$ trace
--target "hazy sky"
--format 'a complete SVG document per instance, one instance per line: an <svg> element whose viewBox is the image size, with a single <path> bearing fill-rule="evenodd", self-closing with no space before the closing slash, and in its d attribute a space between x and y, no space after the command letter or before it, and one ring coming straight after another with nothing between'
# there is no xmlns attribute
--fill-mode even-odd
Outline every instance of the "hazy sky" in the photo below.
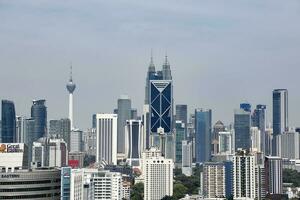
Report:
<svg viewBox="0 0 300 200"><path fill-rule="evenodd" d="M82 129L91 127L91 113L102 112L111 112L116 106L118 97L122 94L129 94L134 105L141 114L144 97L145 76L149 63L150 52L152 47L157 70L161 68L166 50L169 57L174 81L174 102L188 104L191 112L195 107L212 108L214 122L219 119L227 123L233 122L233 109L238 108L241 101L249 101L253 106L259 103L267 105L271 117L272 93L273 88L287 88L289 92L290 125L299 126L300 101L299 84L300 60L300 1L296 0L283 1L269 0L154 0L149 1L137 0L30 0L24 1L0 0L0 98L14 100L18 115L30 116L31 99L43 98L47 99L48 119L68 117L68 95L65 85L68 81L70 61L73 63L74 77L77 88L74 94L75 114L75 124Z"/></svg>

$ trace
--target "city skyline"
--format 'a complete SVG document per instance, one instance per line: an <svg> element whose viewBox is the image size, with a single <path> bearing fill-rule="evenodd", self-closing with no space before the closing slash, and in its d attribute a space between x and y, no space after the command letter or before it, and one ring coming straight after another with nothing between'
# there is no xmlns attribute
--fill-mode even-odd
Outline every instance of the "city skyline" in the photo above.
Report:
<svg viewBox="0 0 300 200"><path fill-rule="evenodd" d="M200 7L176 3L170 4L157 1L155 6L150 3L131 2L128 7L129 11L124 10L128 1L124 0L116 3L102 1L98 2L92 1L90 5L79 2L73 4L67 3L50 3L46 0L44 5L30 1L18 4L7 1L0 2L3 25L0 29L0 45L7 47L1 50L0 92L4 99L12 100L15 105L16 114L29 117L32 99L47 99L48 119L60 119L68 116L68 97L65 87L69 72L69 61L73 62L74 80L78 87L74 95L74 121L78 128L85 129L91 127L91 117L93 113L112 113L117 104L118 97L123 94L128 94L132 101L132 107L137 109L141 115L144 98L145 77L150 60L150 51L153 47L154 64L158 68L162 67L166 50L171 67L174 84L174 104L187 104L190 114L197 108L211 108L213 115L213 123L219 120L223 121L226 125L233 121L234 109L238 108L240 103L246 100L254 106L258 104L267 104L267 122L272 122L272 90L278 88L286 88L289 92L289 126L300 126L296 116L300 109L297 105L300 99L295 82L299 71L297 55L300 29L293 26L299 19L297 12L299 5L296 1L284 2L275 1L272 5L255 1L251 6L235 1L229 1L228 6L223 3L221 7L209 2L202 3ZM109 14L107 18L98 13L96 8L107 9L115 9L120 13L116 18ZM160 23L155 14L159 15L168 14ZM27 20L27 25L19 26L22 20ZM239 16L249 27L242 25ZM138 10L134 16L129 12L134 10ZM89 22L83 28L81 22ZM119 30L116 34L110 35L114 30ZM53 22L60 16L60 22ZM28 51L21 51L17 49L28 49ZM160 34L154 34L161 29ZM175 35L169 35L172 30ZM179 23L173 24L174 19ZM189 1L197 5L196 1ZM260 23L253 23L258 19ZM279 30L277 22L281 25ZM54 29L50 27L55 24Z"/></svg>

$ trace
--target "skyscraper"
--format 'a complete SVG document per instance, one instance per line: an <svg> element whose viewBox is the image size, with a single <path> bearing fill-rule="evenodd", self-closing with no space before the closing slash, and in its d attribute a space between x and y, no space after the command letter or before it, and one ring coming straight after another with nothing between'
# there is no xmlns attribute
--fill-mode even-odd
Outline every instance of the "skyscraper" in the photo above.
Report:
<svg viewBox="0 0 300 200"><path fill-rule="evenodd" d="M286 89L277 89L273 90L273 136L274 136L272 144L272 155L277 155L276 142L276 136L283 133L283 132L288 131L288 90Z"/></svg>
<svg viewBox="0 0 300 200"><path fill-rule="evenodd" d="M33 141L34 141L42 137L46 136L47 130L47 108L45 105L46 100L33 100L33 104L31 108L31 118L34 119L34 126L33 137Z"/></svg>
<svg viewBox="0 0 300 200"><path fill-rule="evenodd" d="M266 105L257 105L256 108L253 113L252 118L252 126L254 127L258 127L258 128L261 132L261 143L260 145L261 151L267 154L269 152L266 152L266 142L267 144L266 137L266 132L265 134L266 126L266 116L267 118L266 111Z"/></svg>
<svg viewBox="0 0 300 200"><path fill-rule="evenodd" d="M143 145L143 125L141 120L128 120L126 121L125 132L125 155L130 166L136 167L140 166L140 160L142 155L141 155L144 148Z"/></svg>
<svg viewBox="0 0 300 200"><path fill-rule="evenodd" d="M1 122L2 126L1 135L1 139L0 141L3 143L12 143L16 142L17 138L16 131L16 117L14 104L12 101L6 100L2 100L2 118Z"/></svg>
<svg viewBox="0 0 300 200"><path fill-rule="evenodd" d="M282 159L280 157L276 157L269 156L265 157L265 170L266 176L265 174L266 188L266 192L270 194L282 194L283 192L283 183L282 174L283 176L282 167L283 167L282 163Z"/></svg>
<svg viewBox="0 0 300 200"><path fill-rule="evenodd" d="M72 72L72 65L70 68L70 77L69 81L66 86L67 89L69 93L69 117L71 125L71 130L74 129L73 112L73 93L76 87L75 83L73 83Z"/></svg>
<svg viewBox="0 0 300 200"><path fill-rule="evenodd" d="M241 103L240 105L240 109L241 109L247 112L251 112L251 104L247 103Z"/></svg>
<svg viewBox="0 0 300 200"><path fill-rule="evenodd" d="M176 138L176 148L175 155L176 153L175 157L176 159L175 161L176 163L181 165L182 161L182 141L185 140L185 124L181 121L176 121L176 123L175 127L176 131L175 130L176 135L175 140Z"/></svg>
<svg viewBox="0 0 300 200"><path fill-rule="evenodd" d="M211 141L212 121L212 112L209 108L208 110L202 109L196 109L195 112L195 135L196 161L197 163L201 163L209 161L211 157Z"/></svg>
<svg viewBox="0 0 300 200"><path fill-rule="evenodd" d="M192 142L186 141L188 140L183 140L182 143L182 173L186 175L187 176L191 176L192 174L192 164L193 160L192 153Z"/></svg>
<svg viewBox="0 0 300 200"><path fill-rule="evenodd" d="M144 199L147 200L159 200L168 195L168 196L172 196L173 194L173 170L174 166L173 161L172 159L165 159L164 157L160 156L155 156L152 152L152 156L144 158L146 156L143 156L143 170L142 168L144 179L145 179L144 184L145 182L144 191Z"/></svg>
<svg viewBox="0 0 300 200"><path fill-rule="evenodd" d="M208 162L203 164L203 193L206 198L217 198L217 197L221 198L226 196L226 186L225 181L226 179L225 174L226 176L225 165L222 163L212 162Z"/></svg>
<svg viewBox="0 0 300 200"><path fill-rule="evenodd" d="M69 118L63 118L65 119L55 120L50 120L49 125L50 123L49 130L49 135L53 138L60 138L64 139L64 140L67 144L68 145L68 149L70 149L70 140L71 126L71 122Z"/></svg>
<svg viewBox="0 0 300 200"><path fill-rule="evenodd" d="M116 114L98 114L96 115L97 123L96 129L97 137L97 145L96 158L96 162L100 163L100 162L104 161L110 164L117 164L117 118L118 118Z"/></svg>
<svg viewBox="0 0 300 200"><path fill-rule="evenodd" d="M233 135L234 137L234 130L230 130L232 131L220 132L219 133L219 152L217 153L224 154L232 154L234 150Z"/></svg>
<svg viewBox="0 0 300 200"><path fill-rule="evenodd" d="M120 154L125 154L125 132L126 120L130 120L131 118L131 102L130 98L126 95L121 95L121 96L118 100L118 119L117 123L118 127L117 132L118 132L117 137L117 153Z"/></svg>
<svg viewBox="0 0 300 200"><path fill-rule="evenodd" d="M225 127L223 123L219 119L219 122L218 120L214 126L213 125L212 139L211 137L212 150L212 154L216 154L219 153L219 134L220 132L224 132L225 131Z"/></svg>
<svg viewBox="0 0 300 200"><path fill-rule="evenodd" d="M182 121L185 125L185 137L187 137L187 112L188 112L187 109L187 105L179 104L177 106L176 104L176 109L175 120L178 121Z"/></svg>
<svg viewBox="0 0 300 200"><path fill-rule="evenodd" d="M251 117L250 118L251 113L242 109L236 109L234 115L234 120L235 138L235 147L236 151L238 148L246 149L250 149L251 145L250 135Z"/></svg>

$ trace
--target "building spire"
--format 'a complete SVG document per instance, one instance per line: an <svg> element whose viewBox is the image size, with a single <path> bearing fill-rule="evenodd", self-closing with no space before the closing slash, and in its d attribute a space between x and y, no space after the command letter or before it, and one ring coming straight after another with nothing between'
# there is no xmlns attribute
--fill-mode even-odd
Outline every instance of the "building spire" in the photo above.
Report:
<svg viewBox="0 0 300 200"><path fill-rule="evenodd" d="M151 55L150 59L149 70L147 71L154 72L155 72L155 67L153 59L153 51L151 48Z"/></svg>
<svg viewBox="0 0 300 200"><path fill-rule="evenodd" d="M70 77L69 81L72 82L73 82L72 77L72 63L71 61L70 68Z"/></svg>
<svg viewBox="0 0 300 200"><path fill-rule="evenodd" d="M166 49L165 56L165 60L164 65L169 65L168 58L167 51Z"/></svg>

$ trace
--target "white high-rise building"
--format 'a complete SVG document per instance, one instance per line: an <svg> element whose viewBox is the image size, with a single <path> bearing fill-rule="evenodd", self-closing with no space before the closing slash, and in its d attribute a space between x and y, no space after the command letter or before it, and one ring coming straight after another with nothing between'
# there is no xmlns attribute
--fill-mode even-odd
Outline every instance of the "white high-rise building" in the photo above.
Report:
<svg viewBox="0 0 300 200"><path fill-rule="evenodd" d="M255 156L251 155L246 155L246 152L240 151L234 156L233 157L233 194L235 199L244 198L249 198L254 199L256 196L256 183L255 162Z"/></svg>
<svg viewBox="0 0 300 200"><path fill-rule="evenodd" d="M234 135L234 129L230 130L232 131L220 132L219 133L219 154L232 154L234 149L234 143L233 139Z"/></svg>
<svg viewBox="0 0 300 200"><path fill-rule="evenodd" d="M97 114L96 117L96 131L97 145L96 158L96 162L101 163L99 162L105 161L110 164L117 164L117 114Z"/></svg>
<svg viewBox="0 0 300 200"><path fill-rule="evenodd" d="M286 132L282 134L276 136L276 142L277 156L278 156L282 158L295 159L299 159L300 157L300 151L299 147L300 139L300 134L297 132Z"/></svg>
<svg viewBox="0 0 300 200"><path fill-rule="evenodd" d="M82 169L72 169L71 171L70 188L70 194L71 200L86 200L83 198L84 190L83 186L84 184L84 174Z"/></svg>
<svg viewBox="0 0 300 200"><path fill-rule="evenodd" d="M264 142L262 141L261 140L261 131L257 128L259 127L251 127L250 129L251 143L251 147L252 151L261 152L261 142Z"/></svg>
<svg viewBox="0 0 300 200"><path fill-rule="evenodd" d="M203 193L206 198L219 198L224 197L226 196L225 175L225 165L222 163L205 163L203 166Z"/></svg>
<svg viewBox="0 0 300 200"><path fill-rule="evenodd" d="M186 175L187 176L191 176L192 174L192 142L186 141L188 140L183 140L182 143L182 173Z"/></svg>
<svg viewBox="0 0 300 200"><path fill-rule="evenodd" d="M116 172L102 171L99 170L98 172L92 174L91 180L94 186L94 200L101 200L105 199L116 200L121 200L123 195L122 194L122 177L121 173Z"/></svg>
<svg viewBox="0 0 300 200"><path fill-rule="evenodd" d="M73 91L74 93L76 86L74 82L73 84L72 71L72 67L71 65L70 72L70 77L69 81L66 86L67 89L69 93L69 117L71 124L71 130L75 129L74 128L73 113Z"/></svg>
<svg viewBox="0 0 300 200"><path fill-rule="evenodd" d="M283 180L282 178L283 174L282 169L283 165L282 164L282 160L280 157L266 156L265 159L265 166L266 178L265 176L266 184L266 192L272 194L282 194L283 192Z"/></svg>
<svg viewBox="0 0 300 200"><path fill-rule="evenodd" d="M143 165L144 187L144 199L147 200L158 200L162 199L165 195L172 196L173 194L173 172L174 164L172 159L165 159L164 157L160 156L153 156L143 159ZM155 155L155 152L152 152L152 155Z"/></svg>
<svg viewBox="0 0 300 200"><path fill-rule="evenodd" d="M68 153L67 146L66 142L62 139L60 139L40 138L37 142L33 142L32 151L32 161L35 166L40 167L62 167L67 165L68 163Z"/></svg>

